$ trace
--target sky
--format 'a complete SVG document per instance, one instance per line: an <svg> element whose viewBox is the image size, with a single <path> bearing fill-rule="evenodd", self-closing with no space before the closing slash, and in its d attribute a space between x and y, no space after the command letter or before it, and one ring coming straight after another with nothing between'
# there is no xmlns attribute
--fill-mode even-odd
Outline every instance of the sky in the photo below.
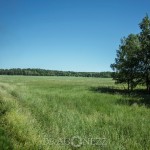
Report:
<svg viewBox="0 0 150 150"><path fill-rule="evenodd" d="M116 56L116 51L118 48L120 43L120 39L127 36L131 33L140 33L139 24L146 13L150 16L150 0L0 0L0 68L6 69L13 68L37 68L53 70L74 71L96 72L105 71L111 71L110 64L113 63Z"/></svg>

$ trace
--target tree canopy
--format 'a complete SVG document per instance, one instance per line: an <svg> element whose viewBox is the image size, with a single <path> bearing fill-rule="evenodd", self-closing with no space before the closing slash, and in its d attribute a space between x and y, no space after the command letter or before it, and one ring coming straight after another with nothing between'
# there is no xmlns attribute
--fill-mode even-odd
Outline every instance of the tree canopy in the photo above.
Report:
<svg viewBox="0 0 150 150"><path fill-rule="evenodd" d="M119 46L119 50L118 48L115 60L115 63L111 64L111 68L112 68L114 72L113 74L113 78L116 82L117 83L127 83L128 85L128 90L133 90L134 87L139 84L145 84L147 88L147 90L150 94L150 20L147 14L143 19L139 25L141 32L137 34L131 34L127 36L129 37L125 37L121 39L121 43Z"/></svg>
<svg viewBox="0 0 150 150"><path fill-rule="evenodd" d="M0 69L0 75L18 75L33 76L68 76L83 77L96 77L107 78L111 78L111 76L112 72L81 72L65 71L50 70L40 69L30 69L32 68L24 69L17 68L15 69Z"/></svg>

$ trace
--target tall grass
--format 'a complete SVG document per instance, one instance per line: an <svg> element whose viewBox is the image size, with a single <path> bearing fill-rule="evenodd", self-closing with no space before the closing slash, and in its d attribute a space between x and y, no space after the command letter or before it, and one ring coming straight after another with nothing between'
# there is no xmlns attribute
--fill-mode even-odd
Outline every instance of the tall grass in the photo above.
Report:
<svg viewBox="0 0 150 150"><path fill-rule="evenodd" d="M33 77L11 76L0 76L0 104L1 112L0 116L1 122L0 133L1 145L2 149L28 150L29 149L58 150L77 149L88 150L96 149L121 150L125 149L142 150L150 150L150 111L146 104L137 102L144 98L142 97L138 97L130 96L119 93L113 93L101 90L91 90L94 89L100 89L101 87L122 89L122 86L116 86L111 78L110 79L63 77ZM128 102L133 100L134 102L131 106ZM92 139L92 143L88 142Z"/></svg>

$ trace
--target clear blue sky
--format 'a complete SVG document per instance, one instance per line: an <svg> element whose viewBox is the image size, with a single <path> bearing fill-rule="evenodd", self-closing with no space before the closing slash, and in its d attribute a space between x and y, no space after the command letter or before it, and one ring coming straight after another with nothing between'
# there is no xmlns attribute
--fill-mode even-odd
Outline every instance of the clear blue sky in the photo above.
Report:
<svg viewBox="0 0 150 150"><path fill-rule="evenodd" d="M150 15L150 0L0 0L0 68L38 68L56 70L85 71L110 71L110 64L113 63L116 55L116 51L120 42L120 38L131 33L139 33L140 31L138 24L146 14Z"/></svg>

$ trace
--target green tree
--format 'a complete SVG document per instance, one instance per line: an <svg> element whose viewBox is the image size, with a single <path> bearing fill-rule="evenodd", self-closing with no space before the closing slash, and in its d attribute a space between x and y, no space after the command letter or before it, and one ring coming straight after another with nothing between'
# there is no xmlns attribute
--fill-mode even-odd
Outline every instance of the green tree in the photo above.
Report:
<svg viewBox="0 0 150 150"><path fill-rule="evenodd" d="M148 93L150 93L150 20L147 14L143 19L141 23L139 24L141 31L140 35L141 49L139 57L140 61L140 63L139 67L140 71L142 74L143 81L146 85Z"/></svg>
<svg viewBox="0 0 150 150"><path fill-rule="evenodd" d="M138 56L138 52L140 49L140 44L139 40L138 35L130 34L127 38L123 37L125 38L121 39L121 43L119 47L119 50L117 50L117 57L114 64L111 64L111 68L116 72L113 75L113 79L117 80L116 81L116 83L127 83L128 85L128 90L133 90L133 88L137 85L139 81L137 67L139 63Z"/></svg>

